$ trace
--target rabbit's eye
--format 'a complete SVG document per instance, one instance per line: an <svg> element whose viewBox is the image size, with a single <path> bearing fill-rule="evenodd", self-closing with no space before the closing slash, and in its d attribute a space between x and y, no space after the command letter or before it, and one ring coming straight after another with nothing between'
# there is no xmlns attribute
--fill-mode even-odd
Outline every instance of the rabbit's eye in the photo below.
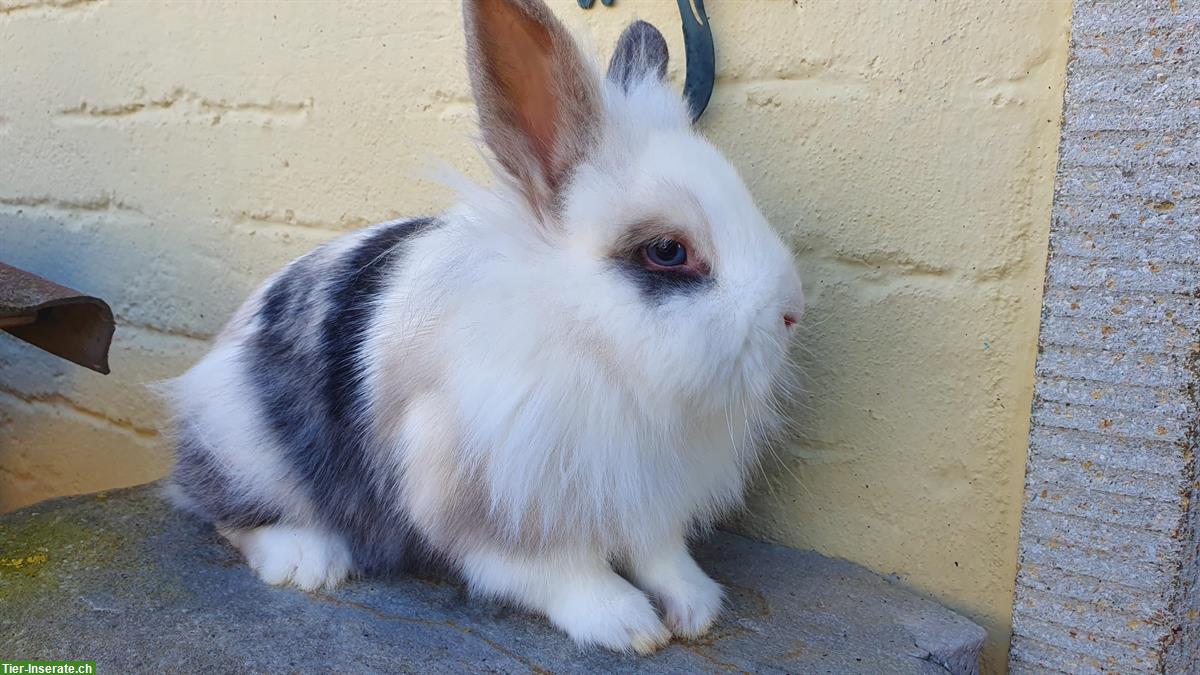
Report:
<svg viewBox="0 0 1200 675"><path fill-rule="evenodd" d="M676 267L686 264L688 256L685 246L678 241L670 240L662 240L645 246L644 253L649 263L661 267Z"/></svg>

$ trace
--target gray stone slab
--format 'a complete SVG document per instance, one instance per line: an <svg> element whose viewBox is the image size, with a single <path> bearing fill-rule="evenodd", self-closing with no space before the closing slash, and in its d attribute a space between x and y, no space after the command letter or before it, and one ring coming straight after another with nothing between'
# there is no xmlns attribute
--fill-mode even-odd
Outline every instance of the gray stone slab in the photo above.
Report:
<svg viewBox="0 0 1200 675"><path fill-rule="evenodd" d="M501 606L468 599L456 582L413 576L352 581L335 592L309 594L263 585L209 526L169 509L152 485L112 493L54 500L0 518L0 657L36 659L65 658L96 659L100 673L191 672L563 672L976 673L985 631L970 621L851 563L720 533L697 551L702 565L728 589L728 607L710 635L695 642L676 641L653 656L643 658L579 649L541 619Z"/></svg>

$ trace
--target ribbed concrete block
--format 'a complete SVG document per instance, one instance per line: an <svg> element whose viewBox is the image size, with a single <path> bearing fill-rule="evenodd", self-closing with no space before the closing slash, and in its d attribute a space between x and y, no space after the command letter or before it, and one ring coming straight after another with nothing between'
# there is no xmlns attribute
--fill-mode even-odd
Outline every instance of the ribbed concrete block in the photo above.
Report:
<svg viewBox="0 0 1200 675"><path fill-rule="evenodd" d="M1037 371L1010 664L1013 672L1196 672L1200 667L1200 602L1197 524L1197 453L1200 412L1200 54L1200 7L1197 3L1076 0Z"/></svg>

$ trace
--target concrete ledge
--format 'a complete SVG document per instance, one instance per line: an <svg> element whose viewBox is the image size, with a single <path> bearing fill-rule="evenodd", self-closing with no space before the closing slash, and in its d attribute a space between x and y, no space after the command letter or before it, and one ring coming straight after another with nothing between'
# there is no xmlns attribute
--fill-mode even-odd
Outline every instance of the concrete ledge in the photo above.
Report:
<svg viewBox="0 0 1200 675"><path fill-rule="evenodd" d="M1009 665L1012 673L1200 673L1200 354L1200 107L1197 103L1200 68L1200 3L1074 0L1061 141L1040 334L1013 614L1013 636Z"/></svg>
<svg viewBox="0 0 1200 675"><path fill-rule="evenodd" d="M332 593L310 594L263 585L210 527L168 509L153 484L121 491L50 501L0 518L0 657L33 659L74 658L97 659L100 673L181 671L482 672L551 672L976 673L985 631L968 620L850 563L721 533L701 548L701 564L729 589L729 607L709 637L695 642L676 642L649 658L625 657L598 651L581 651L542 620L511 609L467 600L458 584L420 577L359 580Z"/></svg>

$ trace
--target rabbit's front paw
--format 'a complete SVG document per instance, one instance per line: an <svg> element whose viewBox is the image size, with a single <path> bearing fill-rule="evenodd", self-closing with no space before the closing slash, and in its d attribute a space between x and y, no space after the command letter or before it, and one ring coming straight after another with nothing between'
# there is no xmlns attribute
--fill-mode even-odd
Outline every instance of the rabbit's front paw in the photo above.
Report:
<svg viewBox="0 0 1200 675"><path fill-rule="evenodd" d="M272 525L250 529L223 530L222 534L242 552L250 566L264 582L273 585L291 584L307 591L334 587L349 575L351 568L351 554L342 538L317 529Z"/></svg>
<svg viewBox="0 0 1200 675"><path fill-rule="evenodd" d="M721 586L705 575L701 574L690 578L681 578L663 585L664 589L657 597L662 605L666 624L675 635L688 639L698 638L708 631L721 609L723 592Z"/></svg>
<svg viewBox="0 0 1200 675"><path fill-rule="evenodd" d="M650 654L667 643L672 636L658 617L649 599L640 591L618 578L624 588L617 583L594 585L580 589L565 590L548 613L551 621L567 633L573 640L582 645L597 645L616 651Z"/></svg>
<svg viewBox="0 0 1200 675"><path fill-rule="evenodd" d="M665 623L675 635L689 639L700 637L708 631L723 606L723 591L720 585L708 577L689 554L683 540L680 536L673 545L667 545L647 555L636 558L633 562L633 576L635 584L656 599L663 609Z"/></svg>

